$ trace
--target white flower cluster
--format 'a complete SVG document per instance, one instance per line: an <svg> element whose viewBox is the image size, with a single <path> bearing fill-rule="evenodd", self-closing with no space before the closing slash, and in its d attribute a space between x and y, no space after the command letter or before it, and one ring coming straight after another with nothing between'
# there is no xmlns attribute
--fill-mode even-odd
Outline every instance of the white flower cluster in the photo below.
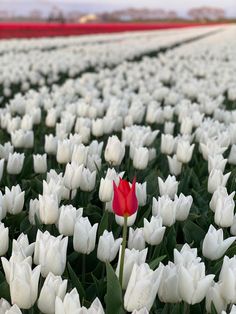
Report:
<svg viewBox="0 0 236 314"><path fill-rule="evenodd" d="M12 96L11 84L20 84L25 93L17 93L0 108L0 183L0 255L6 281L10 288L10 300L0 299L0 313L20 313L35 306L44 314L60 314L105 313L103 300L94 297L89 307L85 307L77 290L70 281L70 265L66 262L90 259L102 268L110 262L119 278L122 240L119 225L124 225L124 217L112 215L113 184L118 185L121 178L136 177L135 190L139 206L139 211L128 218L128 239L124 257L124 272L122 286L124 293L124 309L135 314L148 314L157 298L164 303L177 303L184 302L191 305L205 301L206 310L210 312L213 303L218 314L236 302L236 257L227 257L227 250L236 240L235 193L227 183L235 181L236 147L236 27L232 25L173 31L166 35L146 32L139 38L135 35L114 35L113 39L106 35L89 39L63 38L35 40L24 47L14 40L5 47L0 44L0 82L4 96ZM126 61L158 49L171 47L176 44L182 44L152 57L147 56L139 61ZM177 235L189 239L193 221L201 224L204 219L203 228L199 225L193 241L178 242ZM156 263L151 258L163 251L168 263ZM85 274L78 263L73 275L82 274L82 284L89 285L84 280ZM212 263L219 260L223 262L222 267L218 264L219 276L215 276ZM201 194L206 195L207 209L201 208ZM64 75L68 77L62 85L53 85ZM208 35L191 43L182 42L203 35ZM94 73L78 74L94 66ZM175 244L169 253L167 246L174 238ZM194 240L203 233L201 241ZM25 222L28 228L22 232ZM236 312L233 305L231 313Z"/></svg>

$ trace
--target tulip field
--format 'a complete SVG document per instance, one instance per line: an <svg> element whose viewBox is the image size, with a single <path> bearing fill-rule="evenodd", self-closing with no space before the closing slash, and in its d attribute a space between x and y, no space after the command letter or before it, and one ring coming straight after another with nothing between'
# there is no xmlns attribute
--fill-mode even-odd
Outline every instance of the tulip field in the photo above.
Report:
<svg viewBox="0 0 236 314"><path fill-rule="evenodd" d="M236 212L235 207L236 175L236 26L232 24L192 27L178 29L110 34L32 39L5 39L0 41L0 300L0 313L13 314L126 314L217 314L236 313Z"/></svg>

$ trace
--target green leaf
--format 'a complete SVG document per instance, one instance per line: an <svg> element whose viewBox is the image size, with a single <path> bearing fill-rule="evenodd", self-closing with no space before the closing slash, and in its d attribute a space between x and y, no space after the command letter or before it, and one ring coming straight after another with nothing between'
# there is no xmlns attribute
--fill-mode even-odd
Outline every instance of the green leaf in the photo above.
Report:
<svg viewBox="0 0 236 314"><path fill-rule="evenodd" d="M5 281L1 283L0 286L0 298L3 298L10 302L10 291L8 283Z"/></svg>
<svg viewBox="0 0 236 314"><path fill-rule="evenodd" d="M108 228L108 220L109 214L107 210L105 210L100 223L98 229L98 238L103 234L104 230L107 230Z"/></svg>
<svg viewBox="0 0 236 314"><path fill-rule="evenodd" d="M85 291L78 277L70 265L68 261L67 266L68 270L70 278L71 278L72 285L76 288L79 294L81 300L83 300L85 297ZM83 303L82 301L81 303Z"/></svg>
<svg viewBox="0 0 236 314"><path fill-rule="evenodd" d="M149 263L150 268L154 270L156 268L157 268L160 262L165 259L166 255L165 255L158 257Z"/></svg>
<svg viewBox="0 0 236 314"><path fill-rule="evenodd" d="M218 313L212 301L211 303L211 314L217 314Z"/></svg>
<svg viewBox="0 0 236 314"><path fill-rule="evenodd" d="M121 314L125 313L123 307L122 290L118 279L112 267L109 263L106 263L107 283L106 307L106 314L114 314L114 309L116 314Z"/></svg>
<svg viewBox="0 0 236 314"><path fill-rule="evenodd" d="M205 236L205 232L202 228L192 221L188 220L189 221L186 221L183 228L184 236L185 236L185 240L189 243L194 242L194 244L199 246L200 242L202 241Z"/></svg>

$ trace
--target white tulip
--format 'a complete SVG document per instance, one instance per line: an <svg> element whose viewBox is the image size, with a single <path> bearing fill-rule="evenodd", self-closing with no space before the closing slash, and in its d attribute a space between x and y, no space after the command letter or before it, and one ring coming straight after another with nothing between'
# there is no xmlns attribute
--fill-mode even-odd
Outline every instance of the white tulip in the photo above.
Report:
<svg viewBox="0 0 236 314"><path fill-rule="evenodd" d="M41 222L45 224L54 224L57 222L59 215L59 211L57 195L53 194L49 195L39 195L39 214Z"/></svg>
<svg viewBox="0 0 236 314"><path fill-rule="evenodd" d="M231 227L233 223L235 203L233 199L234 193L233 193L229 195L230 196L220 198L220 197L217 199L215 211L214 220L217 225L221 227Z"/></svg>
<svg viewBox="0 0 236 314"><path fill-rule="evenodd" d="M226 300L227 304L232 303L236 303L236 256L229 258L228 256L224 256L223 264L221 270L219 277L219 279L222 284L221 293L223 298Z"/></svg>
<svg viewBox="0 0 236 314"><path fill-rule="evenodd" d="M181 173L182 167L182 163L179 161L178 160L176 155L173 155L173 157L167 156L169 168L170 173L173 175L177 176Z"/></svg>
<svg viewBox="0 0 236 314"><path fill-rule="evenodd" d="M69 189L70 190L78 189L80 185L82 178L82 174L83 168L82 164L81 166L77 165L77 163L73 162L71 163L67 163L64 174L63 180L65 187Z"/></svg>
<svg viewBox="0 0 236 314"><path fill-rule="evenodd" d="M96 171L90 172L90 170L86 168L84 168L82 169L80 185L80 189L85 192L90 192L95 188L96 180Z"/></svg>
<svg viewBox="0 0 236 314"><path fill-rule="evenodd" d="M191 264L187 269L184 265L180 266L179 273L179 278L180 286L179 284L180 294L181 298L187 303L190 304L194 304L199 303L204 299L209 288L215 276L216 275L205 275L205 266L203 262L195 264Z"/></svg>
<svg viewBox="0 0 236 314"><path fill-rule="evenodd" d="M177 194L178 186L179 182L177 182L175 176L170 176L169 174L167 178L164 182L160 177L158 177L158 181L159 189L160 196L167 195L172 199L174 199L175 195Z"/></svg>
<svg viewBox="0 0 236 314"><path fill-rule="evenodd" d="M174 224L176 220L176 206L174 201L172 201L168 195L164 195L160 197L159 196L157 201L156 198L153 198L152 211L153 216L157 216L157 215L161 217L163 221L163 225L166 226L170 226Z"/></svg>
<svg viewBox="0 0 236 314"><path fill-rule="evenodd" d="M174 149L176 141L174 137L172 136L174 135L166 134L162 134L161 137L161 153L168 155L171 155L174 151Z"/></svg>
<svg viewBox="0 0 236 314"><path fill-rule="evenodd" d="M76 221L74 229L73 242L73 246L75 251L85 254L89 254L94 250L95 246L96 236L98 226L98 222L92 226L91 225L87 217L81 217Z"/></svg>
<svg viewBox="0 0 236 314"><path fill-rule="evenodd" d="M62 236L55 237L51 235L47 231L43 233L39 230L38 230L36 238L35 246L34 259L34 263L37 265L41 265L41 273L44 278L51 272L55 275L62 275L65 269L66 264L68 237L62 238Z"/></svg>
<svg viewBox="0 0 236 314"><path fill-rule="evenodd" d="M124 266L123 277L122 288L125 289L126 289L133 267L135 264L140 265L144 263L145 263L147 255L148 249L146 248L145 250L139 251L134 249L130 250L129 249L125 249ZM117 277L119 277L120 266L121 252L121 248L120 246L118 264L117 263L116 273Z"/></svg>
<svg viewBox="0 0 236 314"><path fill-rule="evenodd" d="M5 194L2 198L2 207L3 207L5 211L9 212L11 214L15 215L19 213L23 210L25 193L24 190L22 193L20 186L18 185L14 186L12 186L11 190L7 187L5 187Z"/></svg>
<svg viewBox="0 0 236 314"><path fill-rule="evenodd" d="M223 173L227 162L227 159L224 159L222 155L220 154L216 155L210 156L208 158L208 171L210 174L213 169L221 170Z"/></svg>
<svg viewBox="0 0 236 314"><path fill-rule="evenodd" d="M137 228L134 230L131 226L129 229L128 246L129 249L135 249L140 251L144 249L145 249L145 241L143 233L143 229L141 228Z"/></svg>
<svg viewBox="0 0 236 314"><path fill-rule="evenodd" d="M25 156L24 154L16 153L11 154L10 152L8 159L7 166L7 173L10 174L15 175L19 174L22 170Z"/></svg>
<svg viewBox="0 0 236 314"><path fill-rule="evenodd" d="M179 142L178 140L177 146L176 155L179 162L185 163L189 163L192 157L193 151L195 144L190 145L189 141L181 140Z"/></svg>
<svg viewBox="0 0 236 314"><path fill-rule="evenodd" d="M222 295L222 284L220 283L216 283L214 282L212 286L208 289L208 291L206 295L206 309L208 313L211 313L211 304L213 303L217 313L223 313L222 311L226 309L227 308L227 304L225 300Z"/></svg>
<svg viewBox="0 0 236 314"><path fill-rule="evenodd" d="M117 136L111 136L113 137L109 137L108 140L105 150L104 156L106 161L110 163L111 165L116 166L120 165L124 157L125 153L125 143L120 141Z"/></svg>
<svg viewBox="0 0 236 314"><path fill-rule="evenodd" d="M149 158L149 152L147 148L145 147L137 147L139 148L135 148L134 152L133 161L133 165L135 169L141 170L146 169L148 164Z"/></svg>
<svg viewBox="0 0 236 314"><path fill-rule="evenodd" d="M181 193L179 196L175 195L175 199L174 200L176 208L176 220L178 221L182 221L186 220L189 214L191 206L192 206L193 200L192 196L185 196Z"/></svg>
<svg viewBox="0 0 236 314"><path fill-rule="evenodd" d="M79 295L75 287L74 289L72 289L70 293L66 293L66 294L63 301L60 297L56 296L55 305L55 314L76 314L77 312L81 307Z"/></svg>
<svg viewBox="0 0 236 314"><path fill-rule="evenodd" d="M33 306L37 299L38 293L38 285L40 273L40 266L35 267L32 271L30 265L24 261L20 263L15 262L11 263L10 277L10 281L9 283L10 287L11 303L20 306L18 307L24 309L28 309Z"/></svg>
<svg viewBox="0 0 236 314"><path fill-rule="evenodd" d="M112 232L108 232L106 229L101 236L100 235L99 239L97 251L97 257L100 261L105 262L110 262L114 260L119 250L120 246L122 242L122 238L121 238L114 240L114 236L113 236Z"/></svg>
<svg viewBox="0 0 236 314"><path fill-rule="evenodd" d="M50 272L47 276L40 293L38 300L38 307L40 311L46 314L54 314L55 312L55 303L56 297L58 297L62 300L63 300L66 293L67 284L67 280L62 280L61 276L56 276L51 273Z"/></svg>
<svg viewBox="0 0 236 314"><path fill-rule="evenodd" d="M41 155L37 154L38 155L33 155L33 159L34 171L36 173L43 173L47 172L47 155L45 154Z"/></svg>
<svg viewBox="0 0 236 314"><path fill-rule="evenodd" d="M230 172L224 175L223 174L221 170L213 169L210 173L208 179L208 192L212 194L216 191L219 186L225 187L227 183L229 177L231 173Z"/></svg>
<svg viewBox="0 0 236 314"><path fill-rule="evenodd" d="M139 266L136 264L134 264L130 278L128 284L124 297L124 306L126 310L130 312L135 310L139 310L145 306L149 311L153 304L157 294L162 277L163 267L162 263L155 271L151 270L148 264L144 263Z"/></svg>
<svg viewBox="0 0 236 314"><path fill-rule="evenodd" d="M181 284L179 280L179 271L178 266L171 262L167 262L169 263L163 268L163 272L161 281L160 286L158 292L158 296L161 301L161 302L170 303L178 303L182 301L182 299L180 295L179 286Z"/></svg>
<svg viewBox="0 0 236 314"><path fill-rule="evenodd" d="M65 236L72 236L74 232L74 226L76 222L76 220L82 217L83 212L83 208L79 208L78 210L74 207L71 205L62 205L59 210L58 227L59 233Z"/></svg>
<svg viewBox="0 0 236 314"><path fill-rule="evenodd" d="M166 227L163 227L162 224L162 218L159 216L152 216L150 222L145 218L144 219L144 225L143 230L144 238L147 243L151 245L156 245L160 244L163 238L165 231Z"/></svg>
<svg viewBox="0 0 236 314"><path fill-rule="evenodd" d="M225 240L223 240L223 229L216 230L213 225L210 225L210 226L206 235L203 241L202 250L203 256L211 260L216 260L220 258L224 255L227 250L232 244L235 241L236 237L232 237L228 238Z"/></svg>

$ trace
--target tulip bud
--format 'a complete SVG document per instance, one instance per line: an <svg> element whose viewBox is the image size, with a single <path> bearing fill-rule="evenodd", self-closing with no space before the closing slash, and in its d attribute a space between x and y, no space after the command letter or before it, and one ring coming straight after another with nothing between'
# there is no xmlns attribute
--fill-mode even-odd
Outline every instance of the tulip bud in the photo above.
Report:
<svg viewBox="0 0 236 314"><path fill-rule="evenodd" d="M0 144L0 158L3 159L8 160L10 154L13 154L14 148L11 144L10 142L7 142L3 145Z"/></svg>
<svg viewBox="0 0 236 314"><path fill-rule="evenodd" d="M18 185L11 187L11 191L8 187L5 187L5 194L2 199L2 205L5 211L9 212L11 214L15 215L19 213L23 210L25 192L22 192L20 186Z"/></svg>
<svg viewBox="0 0 236 314"><path fill-rule="evenodd" d="M162 264L158 267L155 271L151 270L148 264L144 263L139 266L136 264L134 264L130 278L128 284L124 297L124 306L126 310L130 312L136 310L140 310L143 306L150 310L154 302L161 281L163 269L164 268Z"/></svg>
<svg viewBox="0 0 236 314"><path fill-rule="evenodd" d="M1 256L5 255L8 250L9 244L9 230L7 227L6 229L4 225L1 221L0 224L0 256Z"/></svg>
<svg viewBox="0 0 236 314"><path fill-rule="evenodd" d="M153 216L157 216L157 215L161 216L161 217L163 221L163 225L168 226L170 226L174 224L176 219L176 206L175 202L170 199L168 195L165 195L157 198L159 199L157 200L154 198L153 197L152 212Z"/></svg>
<svg viewBox="0 0 236 314"><path fill-rule="evenodd" d="M224 255L227 250L232 244L235 241L236 237L232 237L228 238L225 240L223 240L223 229L216 230L213 225L210 225L209 229L203 241L202 252L204 257L205 257L211 260L216 260L220 258Z"/></svg>
<svg viewBox="0 0 236 314"><path fill-rule="evenodd" d="M81 208L77 209L71 205L64 205L60 207L59 212L58 227L59 233L65 236L72 236L74 232L74 226L76 222L77 219L81 218L83 213L83 209Z"/></svg>
<svg viewBox="0 0 236 314"><path fill-rule="evenodd" d="M35 243L33 243L29 244L28 236L22 233L21 233L17 239L18 240L13 239L12 248L12 256L17 255L20 250L21 252L25 258L31 256L32 256L35 247Z"/></svg>
<svg viewBox="0 0 236 314"><path fill-rule="evenodd" d="M191 206L192 206L193 200L192 196L185 196L181 193L179 196L175 195L175 200L174 200L176 208L176 220L178 221L182 221L186 220L189 214Z"/></svg>
<svg viewBox="0 0 236 314"><path fill-rule="evenodd" d="M233 222L234 215L234 211L235 203L233 199L234 195L234 193L231 193L229 196L220 198L217 199L216 207L215 211L214 220L217 225L221 227L228 227L232 226Z"/></svg>
<svg viewBox="0 0 236 314"><path fill-rule="evenodd" d="M168 122L165 122L164 127L164 133L166 134L173 135L174 133L174 131L175 123L170 121L166 121Z"/></svg>
<svg viewBox="0 0 236 314"><path fill-rule="evenodd" d="M41 222L45 224L53 224L57 222L59 214L58 201L57 196L52 194L50 195L39 195L39 213Z"/></svg>
<svg viewBox="0 0 236 314"><path fill-rule="evenodd" d="M71 140L66 139L64 140L59 140L58 142L56 158L58 163L63 164L65 164L71 161L72 153L72 147L70 141Z"/></svg>
<svg viewBox="0 0 236 314"><path fill-rule="evenodd" d="M176 154L178 161L183 163L187 163L191 160L193 152L193 151L195 144L190 145L189 141L181 140L179 142L178 140Z"/></svg>
<svg viewBox="0 0 236 314"><path fill-rule="evenodd" d="M12 304L16 304L23 309L29 309L33 306L37 299L38 291L38 285L40 273L40 266L35 267L32 271L30 265L24 261L20 263L14 262L11 264L10 277L10 290L11 300ZM24 289L19 289L19 287L24 287Z"/></svg>
<svg viewBox="0 0 236 314"><path fill-rule="evenodd" d="M50 135L45 135L45 143L44 148L45 152L49 155L56 155L57 151L58 141L57 137L52 135L53 134L48 134Z"/></svg>
<svg viewBox="0 0 236 314"><path fill-rule="evenodd" d="M65 170L64 176L63 178L65 187L69 189L70 190L78 189L80 185L81 181L83 166L79 166L74 162L70 163L67 163Z"/></svg>
<svg viewBox="0 0 236 314"><path fill-rule="evenodd" d="M177 156L175 155L172 156L174 157L167 156L169 168L170 173L173 175L177 176L181 173L182 167L182 163L177 160Z"/></svg>
<svg viewBox="0 0 236 314"><path fill-rule="evenodd" d="M168 264L163 268L163 272L161 281L160 286L158 292L158 296L161 301L161 302L170 303L178 303L182 301L179 290L179 285L181 284L179 280L179 273L178 268L174 263L170 262L168 262Z"/></svg>
<svg viewBox="0 0 236 314"><path fill-rule="evenodd" d="M40 219L39 214L39 200L37 199L32 200L32 198L29 203L29 213L28 217L31 225L35 225L36 224L35 219L35 215L38 219L38 220Z"/></svg>
<svg viewBox="0 0 236 314"><path fill-rule="evenodd" d="M25 156L23 155L25 154L15 153L11 154L10 152L7 164L7 170L8 174L16 175L19 174L22 170Z"/></svg>
<svg viewBox="0 0 236 314"><path fill-rule="evenodd" d="M172 135L168 134L162 134L161 137L161 152L162 154L171 155L174 151L175 144L176 140L175 139Z"/></svg>
<svg viewBox="0 0 236 314"><path fill-rule="evenodd" d="M221 290L221 294L227 303L227 304L232 303L236 303L236 275L235 277L236 271L236 255L231 258L227 257L229 256L224 256L223 264L221 270L219 277L219 281L222 283Z"/></svg>
<svg viewBox="0 0 236 314"><path fill-rule="evenodd" d="M66 293L66 294L63 301L62 300L60 297L56 296L55 305L55 314L65 314L76 313L81 307L79 295L75 287L74 289L72 289L70 293Z"/></svg>
<svg viewBox="0 0 236 314"><path fill-rule="evenodd" d="M129 230L128 248L131 249L135 249L140 251L144 249L145 249L145 242L143 233L143 229L142 228L138 228L134 230L134 229L130 227Z"/></svg>
<svg viewBox="0 0 236 314"><path fill-rule="evenodd" d="M208 313L211 313L211 304L213 303L214 306L217 312L223 314L223 309L224 311L227 307L227 304L223 297L221 292L222 290L222 284L214 282L212 286L209 289L206 295L206 309Z"/></svg>
<svg viewBox="0 0 236 314"><path fill-rule="evenodd" d="M181 284L179 285L180 293L181 298L187 303L189 304L193 304L200 303L205 297L209 288L210 287L215 276L216 275L209 275L205 276L205 267L204 263L200 262L202 263L188 265L190 267L180 266L179 273L179 281Z"/></svg>
<svg viewBox="0 0 236 314"><path fill-rule="evenodd" d="M82 217L76 221L74 229L73 242L73 246L75 251L85 254L89 254L94 250L95 246L96 236L98 226L98 222L92 226L91 225L87 217Z"/></svg>
<svg viewBox="0 0 236 314"><path fill-rule="evenodd" d="M138 147L140 148L135 148L133 159L133 165L135 169L141 170L146 169L146 168L148 164L149 158L149 152L147 148L143 147Z"/></svg>
<svg viewBox="0 0 236 314"><path fill-rule="evenodd" d="M41 155L37 154L38 155L33 155L34 172L37 173L43 173L47 172L47 155L45 154Z"/></svg>
<svg viewBox="0 0 236 314"><path fill-rule="evenodd" d="M122 238L121 238L114 240L114 238L112 232L107 232L109 231L105 230L102 236L100 236L98 244L97 253L97 257L100 261L105 262L110 262L114 260L117 254L119 249L122 242Z"/></svg>
<svg viewBox="0 0 236 314"><path fill-rule="evenodd" d="M96 171L90 172L90 170L86 168L84 168L82 169L80 185L80 189L85 192L90 192L95 188L96 180Z"/></svg>
<svg viewBox="0 0 236 314"><path fill-rule="evenodd" d="M112 207L115 214L119 216L127 216L127 217L132 215L137 211L138 207L138 203L135 190L136 182L134 178L131 188L129 182L120 178L120 181L118 187L116 185L114 181L113 180L114 195L112 203Z"/></svg>
<svg viewBox="0 0 236 314"><path fill-rule="evenodd" d="M40 311L46 314L54 314L55 312L55 303L56 297L58 297L62 300L63 300L66 293L67 284L67 280L62 280L61 276L56 276L51 273L50 272L47 276L40 293L38 301L38 307Z"/></svg>
<svg viewBox="0 0 236 314"><path fill-rule="evenodd" d="M161 196L166 195L167 195L172 199L174 198L177 193L178 187L179 182L177 182L175 176L170 176L170 174L164 182L159 176L158 178L159 192Z"/></svg>
<svg viewBox="0 0 236 314"><path fill-rule="evenodd" d="M188 117L184 117L182 120L180 127L180 133L183 134L191 134L192 132L193 123L192 119Z"/></svg>
<svg viewBox="0 0 236 314"><path fill-rule="evenodd" d="M229 177L231 173L230 172L224 175L223 174L221 170L213 169L210 173L208 179L208 192L212 194L216 191L219 186L225 187L227 183Z"/></svg>
<svg viewBox="0 0 236 314"><path fill-rule="evenodd" d="M151 245L156 245L160 244L163 238L165 231L166 227L163 227L162 224L162 218L158 216L154 217L155 216L152 216L150 222L145 218L144 219L144 226L143 230L144 238L147 243Z"/></svg>
<svg viewBox="0 0 236 314"><path fill-rule="evenodd" d="M147 182L142 183L144 184L138 183L136 181L135 189L138 202L139 206L145 206L147 201L147 190L146 192L147 186Z"/></svg>
<svg viewBox="0 0 236 314"><path fill-rule="evenodd" d="M135 264L140 265L144 263L145 263L147 255L148 249L146 248L145 250L139 251L134 249L130 250L129 249L125 249L124 266L123 279L122 284L122 288L125 289L126 289L133 267ZM116 274L118 278L119 276L120 267L121 253L121 248L120 246L119 254L119 258L116 270Z"/></svg>
<svg viewBox="0 0 236 314"><path fill-rule="evenodd" d="M208 171L210 174L212 170L215 169L222 171L220 172L224 172L224 171L227 161L227 159L224 159L222 155L220 154L212 156L210 156L208 158Z"/></svg>
<svg viewBox="0 0 236 314"><path fill-rule="evenodd" d="M68 241L68 237L62 238L62 236L55 237L51 235L47 231L43 233L39 230L38 230L36 238L35 246L34 259L34 263L37 265L41 265L41 273L44 278L51 272L55 275L62 275L65 269L66 263L66 257Z"/></svg>
<svg viewBox="0 0 236 314"><path fill-rule="evenodd" d="M120 141L117 136L111 136L113 137L109 137L108 140L105 150L104 157L105 155L105 160L111 164L111 165L116 166L120 165L124 157L125 153L125 143Z"/></svg>

